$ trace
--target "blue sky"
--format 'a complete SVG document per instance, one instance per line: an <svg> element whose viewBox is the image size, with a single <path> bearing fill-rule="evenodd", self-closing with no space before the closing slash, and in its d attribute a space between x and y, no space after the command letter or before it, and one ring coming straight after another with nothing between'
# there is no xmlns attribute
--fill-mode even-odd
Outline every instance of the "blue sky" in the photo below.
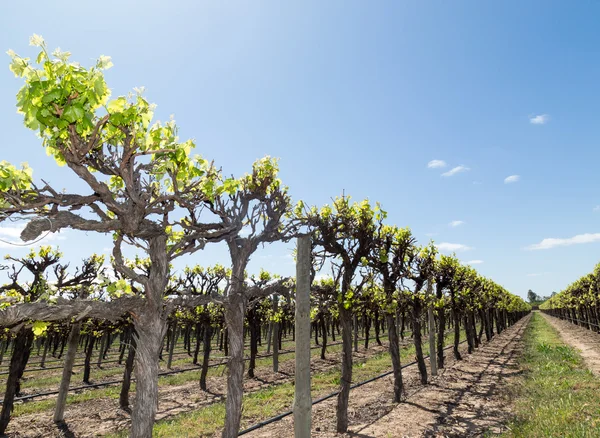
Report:
<svg viewBox="0 0 600 438"><path fill-rule="evenodd" d="M30 34L41 34L51 48L58 46L73 53L72 59L90 66L100 54L112 56L115 65L106 75L114 97L145 85L149 100L158 104L157 117L164 120L174 113L183 138L195 138L198 153L215 160L227 174L243 174L255 159L268 155L280 157L281 176L294 198L321 205L343 191L355 198L382 202L391 223L410 227L422 244L431 239L447 250L456 249L461 261L482 261L476 269L523 297L529 289L547 295L590 271L600 259L600 210L598 159L600 92L600 1L400 2L317 1L287 2L120 1L106 0L102 2L61 1L32 3L8 2L0 7L0 48L31 57L37 52L27 44ZM9 56L0 70L0 125L3 135L0 158L16 163L28 161L37 176L71 190L81 185L46 156L36 136L27 130L15 110L15 95L21 84L8 69ZM107 237L66 231L53 240L73 263L93 251L102 252L111 242ZM253 270L260 266L285 275L294 273L289 243L261 249L252 260ZM224 249L214 245L185 262L205 264L227 261ZM446 162L446 167L427 168L432 159ZM441 176L460 165L468 169L449 176ZM504 183L511 175L519 175L518 182ZM10 247L10 253L19 254L26 250ZM0 229L6 239L12 231Z"/></svg>

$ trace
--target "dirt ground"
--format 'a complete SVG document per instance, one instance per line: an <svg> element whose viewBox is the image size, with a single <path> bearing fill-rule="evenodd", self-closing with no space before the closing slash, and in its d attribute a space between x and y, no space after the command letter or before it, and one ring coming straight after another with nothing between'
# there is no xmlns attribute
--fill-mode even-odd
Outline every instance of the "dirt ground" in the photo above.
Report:
<svg viewBox="0 0 600 438"><path fill-rule="evenodd" d="M52 420L53 411L18 416L12 419L9 425L7 436L13 438L70 437L93 437L102 436L129 428L130 420L129 414L119 409L118 400L106 398L99 398L84 402L68 405L65 412L68 427L59 430ZM180 386L159 386L159 408L157 414L157 420L168 418L185 412L189 412L210 404L224 400L226 388L226 374L216 377L208 377L207 383L210 393L201 392L198 381L192 381ZM244 393L253 392L270 386L293 381L295 362L282 356L278 374L274 374L269 367L258 367L255 371L256 379L245 379ZM339 354L331 352L325 361L315 356L311 362L311 369L313 373L325 372L339 366ZM354 356L357 363L388 349L384 346L371 345L367 351L362 350ZM133 403L135 397L132 393L131 402Z"/></svg>
<svg viewBox="0 0 600 438"><path fill-rule="evenodd" d="M586 366L595 374L600 376L600 334L587 329L557 318L542 314L542 315L559 333L563 341L567 344L579 350Z"/></svg>
<svg viewBox="0 0 600 438"><path fill-rule="evenodd" d="M404 368L403 374L408 396L406 401L400 404L391 403L393 386L391 377L384 378L351 391L349 411L350 432L342 435L335 433L335 398L313 407L313 437L358 437L362 438L379 437L463 437L476 436L486 432L499 433L511 415L509 399L504 392L512 378L520 373L517 361L523 349L522 335L529 320L528 316L500 335L496 335L490 343L484 343L473 355L466 355L463 348L463 361L454 361L449 350L446 368L427 386L421 386L418 382L418 372L415 366ZM249 434L252 438L287 437L293 428L293 418L286 419Z"/></svg>

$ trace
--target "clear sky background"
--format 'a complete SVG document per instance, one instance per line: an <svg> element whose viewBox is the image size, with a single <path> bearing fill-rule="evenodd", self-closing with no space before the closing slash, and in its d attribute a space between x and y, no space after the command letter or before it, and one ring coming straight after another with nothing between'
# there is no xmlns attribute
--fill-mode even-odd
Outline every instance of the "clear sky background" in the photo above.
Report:
<svg viewBox="0 0 600 438"><path fill-rule="evenodd" d="M115 66L105 74L115 97L143 85L150 101L158 104L157 117L163 121L175 113L182 139L195 138L198 153L215 161L228 174L240 175L249 170L253 161L265 155L280 157L281 177L295 199L321 205L344 191L354 198L381 202L389 214L389 223L411 227L421 244L433 239L444 251L456 251L456 255L513 292L525 297L529 288L542 295L560 290L600 262L600 174L598 170L600 130L600 1L504 1L500 2L328 1L105 1L3 2L0 8L0 49L12 49L23 56L35 56L37 49L27 46L30 34L42 34L51 49L58 46L73 53L72 60L91 66L99 55L111 55ZM72 191L82 186L65 169L57 167L15 111L15 95L22 83L8 70L8 55L0 72L0 160L30 163L36 176ZM68 231L50 239L75 263L93 251L102 252L111 245L109 237ZM290 243L263 248L252 259L252 269L264 268L283 274L294 274ZM185 259L189 265L228 261L223 247L210 246L201 253ZM5 224L0 226L1 238L12 240L16 231ZM0 243L0 251L18 255L27 251ZM427 167L432 160L444 161L445 167Z"/></svg>

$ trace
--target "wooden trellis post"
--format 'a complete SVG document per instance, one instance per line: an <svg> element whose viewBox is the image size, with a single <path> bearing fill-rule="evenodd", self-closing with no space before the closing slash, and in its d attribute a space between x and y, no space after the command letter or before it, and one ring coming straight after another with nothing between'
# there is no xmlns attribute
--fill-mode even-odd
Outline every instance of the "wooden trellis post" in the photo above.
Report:
<svg viewBox="0 0 600 438"><path fill-rule="evenodd" d="M312 406L311 391L310 360L310 287L311 255L311 244L309 236L298 237L297 248L296 286L295 332L296 336L295 373L295 394L293 411L294 415L294 424L295 438L311 438L311 410Z"/></svg>

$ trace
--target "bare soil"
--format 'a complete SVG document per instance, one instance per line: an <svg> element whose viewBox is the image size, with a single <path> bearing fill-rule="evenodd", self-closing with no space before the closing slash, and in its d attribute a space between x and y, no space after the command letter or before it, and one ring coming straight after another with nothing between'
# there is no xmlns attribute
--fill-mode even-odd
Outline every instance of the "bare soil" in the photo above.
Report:
<svg viewBox="0 0 600 438"><path fill-rule="evenodd" d="M587 368L591 370L594 374L600 376L600 334L569 322L542 313L542 315L559 333L563 341L567 344L579 350L582 357Z"/></svg>
<svg viewBox="0 0 600 438"><path fill-rule="evenodd" d="M511 416L510 401L505 392L512 379L520 373L517 361L523 350L522 335L531 316L527 316L512 327L481 346L471 355L467 355L462 347L463 361L456 361L448 349L446 367L426 387L419 384L417 366L406 367L402 372L407 389L407 400L399 404L392 403L393 387L392 376L383 378L353 390L350 395L349 417L350 427L347 434L336 434L335 429L335 415L336 399L334 398L313 407L313 427L311 437L358 437L362 438L379 437L464 437L477 436L486 432L499 433L504 430L504 425ZM289 436L293 428L293 417L288 418L249 434L253 438L264 438L276 436Z"/></svg>

